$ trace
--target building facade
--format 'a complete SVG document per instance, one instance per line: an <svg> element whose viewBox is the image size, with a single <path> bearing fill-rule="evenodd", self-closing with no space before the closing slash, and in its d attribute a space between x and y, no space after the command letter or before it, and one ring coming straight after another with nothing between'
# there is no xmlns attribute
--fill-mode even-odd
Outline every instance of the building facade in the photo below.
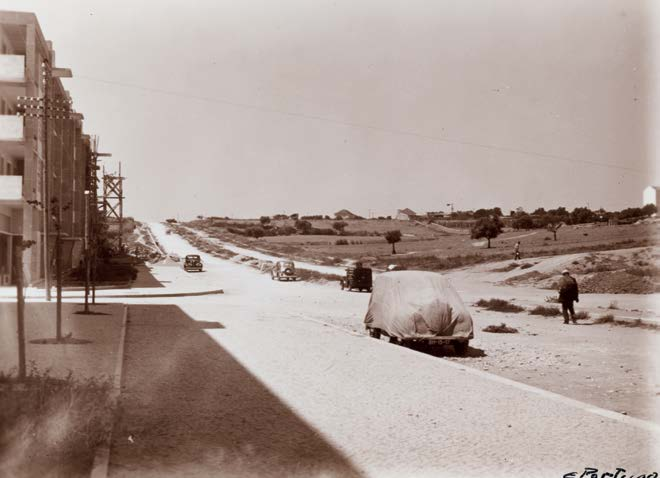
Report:
<svg viewBox="0 0 660 478"><path fill-rule="evenodd" d="M65 115L50 119L16 115L21 109L19 97L47 97L50 105L64 105L71 99L60 78L53 78L45 85L44 74L52 72L55 64L55 54L51 44L44 37L35 15L31 13L0 11L0 285L10 285L14 280L15 251L23 241L34 241L33 245L23 252L23 271L25 284L36 284L43 280L47 271L52 271L54 262L55 236L59 225L63 248L63 267L77 266L82 256L85 224L85 193L90 178L91 156L90 138L82 133L82 115L73 119ZM50 214L46 214L49 203Z"/></svg>
<svg viewBox="0 0 660 478"><path fill-rule="evenodd" d="M660 186L649 186L643 190L643 196L642 207L648 204L654 204L657 208L659 204L660 192Z"/></svg>

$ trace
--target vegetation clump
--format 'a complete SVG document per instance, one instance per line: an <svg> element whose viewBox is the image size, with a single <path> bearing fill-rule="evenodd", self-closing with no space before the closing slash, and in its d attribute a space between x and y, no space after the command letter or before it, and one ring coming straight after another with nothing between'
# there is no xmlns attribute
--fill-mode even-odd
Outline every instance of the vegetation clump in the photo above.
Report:
<svg viewBox="0 0 660 478"><path fill-rule="evenodd" d="M551 316L557 316L561 315L561 311L558 307L540 306L535 307L528 312L532 315Z"/></svg>
<svg viewBox="0 0 660 478"><path fill-rule="evenodd" d="M517 313L526 310L522 307L505 300L492 298L488 300L482 299L476 302L476 306L484 308L488 310L500 312L506 312Z"/></svg>
<svg viewBox="0 0 660 478"><path fill-rule="evenodd" d="M512 327L508 327L505 323L501 323L500 325L490 325L482 329L482 331L486 332L495 333L518 333L517 329Z"/></svg>
<svg viewBox="0 0 660 478"><path fill-rule="evenodd" d="M48 370L40 373L33 364L25 380L20 382L12 376L0 375L0 469L9 476L67 476L74 477L89 476L96 448L107 440L111 423L111 381L107 379L89 379L82 381L75 380L71 373L62 379L51 376Z"/></svg>

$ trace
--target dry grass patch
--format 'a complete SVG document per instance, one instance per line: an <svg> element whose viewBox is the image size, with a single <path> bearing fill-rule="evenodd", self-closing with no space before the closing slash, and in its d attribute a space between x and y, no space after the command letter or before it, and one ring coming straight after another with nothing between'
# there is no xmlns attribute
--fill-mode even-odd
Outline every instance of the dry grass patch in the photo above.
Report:
<svg viewBox="0 0 660 478"><path fill-rule="evenodd" d="M517 329L512 327L508 327L505 323L501 323L500 325L491 325L486 327L481 330L485 332L496 333L518 333Z"/></svg>
<svg viewBox="0 0 660 478"><path fill-rule="evenodd" d="M514 263L510 263L502 267L492 269L491 272L509 272L514 269L518 268L518 264Z"/></svg>
<svg viewBox="0 0 660 478"><path fill-rule="evenodd" d="M561 315L561 310L557 307L541 306L537 306L530 310L528 314L535 315L539 315L548 317L553 316L557 316Z"/></svg>
<svg viewBox="0 0 660 478"><path fill-rule="evenodd" d="M40 372L33 365L26 380L19 382L14 376L0 375L0 470L8 476L59 476L76 477L89 476L96 448L107 440L111 422L111 383L109 379L97 380L89 379L82 381L74 380L71 374L63 380L50 376L48 371Z"/></svg>
<svg viewBox="0 0 660 478"><path fill-rule="evenodd" d="M487 300L481 299L475 303L476 306L484 308L488 310L502 312L507 312L516 313L521 312L525 310L523 307L513 304L508 301L500 299L491 299Z"/></svg>

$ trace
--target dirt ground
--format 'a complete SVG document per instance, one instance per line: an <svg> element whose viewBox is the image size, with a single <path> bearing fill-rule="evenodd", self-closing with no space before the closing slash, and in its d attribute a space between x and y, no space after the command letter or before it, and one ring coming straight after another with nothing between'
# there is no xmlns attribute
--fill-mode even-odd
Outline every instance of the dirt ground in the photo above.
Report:
<svg viewBox="0 0 660 478"><path fill-rule="evenodd" d="M217 238L255 249L288 255L299 260L311 260L325 262L334 258L342 260L370 257L393 261L429 255L440 257L447 257L473 254L488 255L513 255L513 245L520 240L522 256L552 254L575 248L598 249L610 244L615 248L656 244L660 233L658 224L639 224L615 226L589 224L561 227L557 234L557 241L553 240L553 234L543 229L525 230L507 230L491 242L491 249L486 248L486 240L472 240L469 235L444 234L431 226L406 221L386 220L357 220L347 221L346 231L357 236L311 236L299 235L266 237L255 239L229 233L224 227L211 227L211 220L189 222L190 227L199 228ZM391 247L381 236L363 235L359 233L380 234L393 229L399 229L402 233L402 241L396 245L398 256L391 256ZM332 228L333 220L309 221L317 228ZM348 245L335 245L338 238L349 240ZM293 221L274 221L278 224L293 226ZM237 221L258 225L259 221Z"/></svg>
<svg viewBox="0 0 660 478"><path fill-rule="evenodd" d="M619 466L644 473L652 465L654 423L649 423L658 384L657 368L645 361L657 347L657 334L650 330L599 325L562 326L561 319L536 318L523 313L511 317L470 307L477 332L468 357L454 357L450 346L433 356L366 337L362 324L370 294L341 291L336 285L301 282L278 283L251 267L202 253L204 273L186 274L178 264L160 263L150 271L169 292L181 283L196 282L199 287L222 287L225 294L205 297L174 297L149 304L143 299L122 299L130 304L121 415L113 439L110 476L211 476L222 470L224 476L531 476L557 476L592 465L604 470ZM469 305L480 297L516 292L516 302L527 308L540 298L537 290L525 287L503 287L474 277L502 278L500 273L472 269L449 277ZM160 226L153 228L164 249L182 255L195 251L189 244ZM485 325L503 321L520 329L521 334L501 335L480 332ZM621 307L641 307L639 297L627 297ZM601 300L585 300L585 306L594 309ZM620 398L606 391L621 390ZM565 398L581 399L580 405Z"/></svg>
<svg viewBox="0 0 660 478"><path fill-rule="evenodd" d="M518 267L508 271L511 261L484 264L446 273L468 306L475 322L475 335L468 358L454 357L450 346L435 352L440 356L486 371L632 416L660 422L660 367L653 351L660 347L660 334L655 330L625 327L609 324L593 324L593 320L607 313L613 314L617 319L628 320L641 317L651 320L660 320L659 294L582 294L576 310L588 312L591 318L576 325L564 325L561 317L547 318L526 313L509 314L487 311L473 305L477 300L495 297L510 300L528 309L538 305L549 305L545 298L556 296L556 291L536 288L527 284L516 286L505 285L506 279L532 270L547 275L559 274L564 267L576 267L574 263L592 262L588 253L525 259L519 262L533 265L523 271ZM335 325L356 333L365 334L362 322L370 294L342 292L335 283L322 285L306 284L304 295L278 297L276 308L289 307L291 317L302 317ZM481 331L487 325L497 325L503 322L520 330L518 334L496 334ZM638 258L642 252L650 257L658 253L642 249L612 253ZM174 240L179 237L173 234L164 237ZM608 309L614 303L617 309Z"/></svg>

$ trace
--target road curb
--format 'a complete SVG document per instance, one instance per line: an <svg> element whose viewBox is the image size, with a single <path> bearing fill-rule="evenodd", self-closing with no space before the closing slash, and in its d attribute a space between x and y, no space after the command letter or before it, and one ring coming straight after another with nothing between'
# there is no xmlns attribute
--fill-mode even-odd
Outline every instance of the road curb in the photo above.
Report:
<svg viewBox="0 0 660 478"><path fill-rule="evenodd" d="M109 468L110 452L110 448L112 441L112 433L114 426L114 418L117 408L118 399L120 395L124 362L123 358L124 354L126 333L128 316L128 305L124 305L124 310L120 335L120 340L116 360L114 374L113 386L111 394L111 414L113 418L113 423L111 424L107 442L98 448L95 453L92 469L90 474L90 478L107 478Z"/></svg>

